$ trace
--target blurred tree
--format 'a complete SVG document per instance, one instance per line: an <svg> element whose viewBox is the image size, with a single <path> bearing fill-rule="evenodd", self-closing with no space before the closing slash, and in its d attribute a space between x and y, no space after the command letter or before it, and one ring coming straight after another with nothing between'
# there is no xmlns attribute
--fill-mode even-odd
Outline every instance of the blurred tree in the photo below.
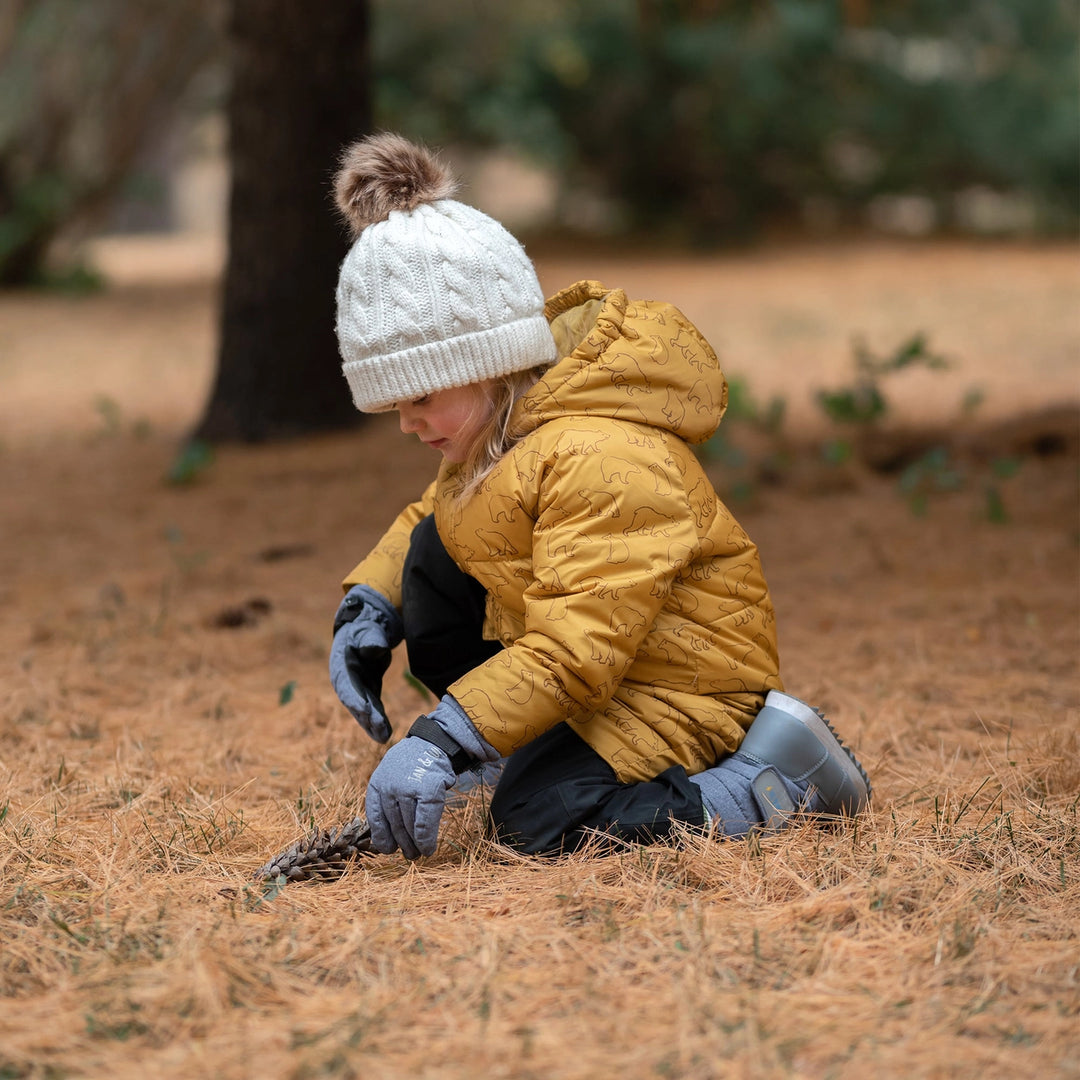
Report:
<svg viewBox="0 0 1080 1080"><path fill-rule="evenodd" d="M92 4L69 0L4 0L0 5L0 286L34 284L48 277L46 258L58 235L74 235L98 222L126 183L137 155L162 130L186 87L211 54L216 36L212 0L191 0L163 5L157 0L96 0Z"/></svg>
<svg viewBox="0 0 1080 1080"><path fill-rule="evenodd" d="M346 426L359 420L341 374L334 329L334 300L337 270L346 249L346 234L332 210L331 183L335 161L346 143L370 130L369 17L367 0L342 0L312 8L292 0L231 0L228 32L232 83L228 107L231 175L228 244L217 373L210 401L194 435L201 439L254 441Z"/></svg>

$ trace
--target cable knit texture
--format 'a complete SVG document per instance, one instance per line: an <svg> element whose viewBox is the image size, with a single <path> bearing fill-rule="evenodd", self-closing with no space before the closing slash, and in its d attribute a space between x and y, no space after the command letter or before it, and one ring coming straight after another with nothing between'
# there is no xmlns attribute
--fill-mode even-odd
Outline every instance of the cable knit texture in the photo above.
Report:
<svg viewBox="0 0 1080 1080"><path fill-rule="evenodd" d="M554 362L556 349L544 312L544 298L533 266L520 243L499 223L472 207L447 197L407 209L390 210L386 219L364 226L341 266L337 292L337 332L344 373L357 408L366 412L386 411L397 402ZM400 170L410 169L413 159L401 157Z"/></svg>

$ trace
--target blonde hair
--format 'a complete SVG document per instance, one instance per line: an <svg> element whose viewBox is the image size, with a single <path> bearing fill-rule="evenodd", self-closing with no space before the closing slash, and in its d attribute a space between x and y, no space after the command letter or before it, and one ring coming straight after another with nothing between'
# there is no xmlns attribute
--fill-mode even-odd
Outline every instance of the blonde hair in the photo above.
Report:
<svg viewBox="0 0 1080 1080"><path fill-rule="evenodd" d="M521 437L521 432L513 430L511 419L515 403L534 386L547 370L547 364L502 376L494 380L484 396L491 409L489 417L479 429L461 466L460 475L464 482L457 497L463 500L474 494L484 479L505 454Z"/></svg>

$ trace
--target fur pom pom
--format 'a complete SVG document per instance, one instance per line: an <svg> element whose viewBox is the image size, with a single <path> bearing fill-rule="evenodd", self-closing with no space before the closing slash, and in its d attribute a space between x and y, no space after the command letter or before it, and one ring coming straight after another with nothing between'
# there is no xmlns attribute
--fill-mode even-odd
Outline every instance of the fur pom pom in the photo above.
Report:
<svg viewBox="0 0 1080 1080"><path fill-rule="evenodd" d="M343 154L335 182L335 200L339 210L351 226L354 239L367 226L386 219L393 210L410 211L421 205L451 197L458 187L449 171L430 150L391 132L371 136L349 146Z"/></svg>

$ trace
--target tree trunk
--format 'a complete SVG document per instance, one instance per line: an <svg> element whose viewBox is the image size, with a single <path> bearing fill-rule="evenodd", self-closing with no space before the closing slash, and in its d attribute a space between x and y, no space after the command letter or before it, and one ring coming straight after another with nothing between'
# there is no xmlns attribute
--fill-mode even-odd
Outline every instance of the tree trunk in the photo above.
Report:
<svg viewBox="0 0 1080 1080"><path fill-rule="evenodd" d="M347 249L347 236L332 204L331 181L343 145L370 130L369 16L367 0L339 0L308 6L293 0L232 0L229 27L232 87L229 105L231 179L228 244L217 373L212 395L194 436L210 441L256 441L348 426L359 419L341 372L334 328L334 297L338 267Z"/></svg>

